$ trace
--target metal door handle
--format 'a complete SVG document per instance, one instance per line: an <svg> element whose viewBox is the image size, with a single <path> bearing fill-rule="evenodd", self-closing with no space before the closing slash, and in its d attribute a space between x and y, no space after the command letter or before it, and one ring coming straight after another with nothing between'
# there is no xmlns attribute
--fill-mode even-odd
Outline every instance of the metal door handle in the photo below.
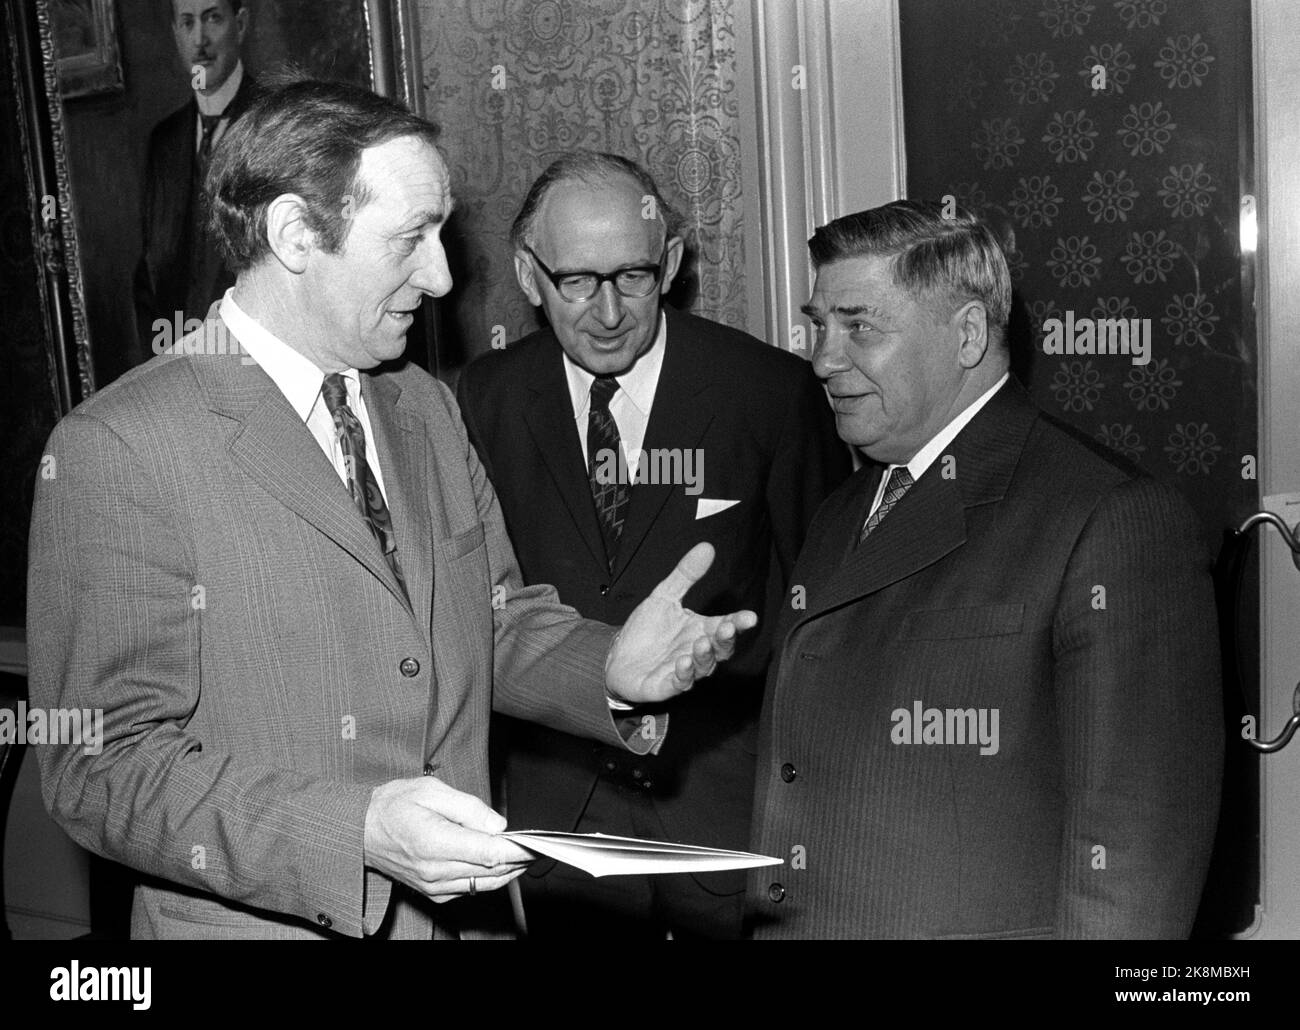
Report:
<svg viewBox="0 0 1300 1030"><path fill-rule="evenodd" d="M1287 526L1284 520L1274 512L1260 511L1249 516L1241 525L1237 531L1237 536L1243 536L1256 525L1265 524L1272 525L1280 534L1292 553L1292 561L1300 571L1300 532ZM1267 754L1279 751L1287 745L1300 727L1300 684L1297 684L1293 697L1293 714L1284 726L1280 734L1270 742L1247 738L1246 742L1258 752Z"/></svg>

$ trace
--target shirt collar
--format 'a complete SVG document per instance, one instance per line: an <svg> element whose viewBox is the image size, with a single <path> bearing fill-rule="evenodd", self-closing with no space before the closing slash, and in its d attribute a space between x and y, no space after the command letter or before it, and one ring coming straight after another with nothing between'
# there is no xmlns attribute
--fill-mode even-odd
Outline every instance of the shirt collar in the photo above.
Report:
<svg viewBox="0 0 1300 1030"><path fill-rule="evenodd" d="M276 337L240 308L234 299L232 287L221 300L220 315L243 349L275 383L305 423L320 394L324 373L310 359ZM341 373L352 382L348 392L352 396L354 387L359 395L360 382L357 370L349 367Z"/></svg>
<svg viewBox="0 0 1300 1030"><path fill-rule="evenodd" d="M647 417L652 407L666 347L666 320L661 309L656 337L650 349L638 359L628 371L616 377L616 381L629 400L643 417ZM563 358L575 421L587 413L591 388L595 376L571 360L566 353Z"/></svg>
<svg viewBox="0 0 1300 1030"><path fill-rule="evenodd" d="M925 472L965 427L1007 381L1009 377L1009 370L992 386L951 421L923 447L917 453L906 465L914 482L919 480ZM886 475L894 469L898 465L889 465Z"/></svg>
<svg viewBox="0 0 1300 1030"><path fill-rule="evenodd" d="M223 114L226 108L233 99L241 84L244 73L241 59L237 61L235 68L222 85L214 92L208 95L195 91L195 96L200 114L212 116Z"/></svg>

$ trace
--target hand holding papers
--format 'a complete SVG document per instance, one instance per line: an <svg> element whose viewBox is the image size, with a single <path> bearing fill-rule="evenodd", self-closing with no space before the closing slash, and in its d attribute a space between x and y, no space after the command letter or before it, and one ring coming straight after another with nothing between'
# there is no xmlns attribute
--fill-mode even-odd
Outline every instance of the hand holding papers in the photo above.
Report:
<svg viewBox="0 0 1300 1030"><path fill-rule="evenodd" d="M613 875L640 875L670 873L694 873L759 867L784 864L782 859L744 852L599 834L583 834L529 830L508 832L500 834L523 848L581 869L594 877Z"/></svg>

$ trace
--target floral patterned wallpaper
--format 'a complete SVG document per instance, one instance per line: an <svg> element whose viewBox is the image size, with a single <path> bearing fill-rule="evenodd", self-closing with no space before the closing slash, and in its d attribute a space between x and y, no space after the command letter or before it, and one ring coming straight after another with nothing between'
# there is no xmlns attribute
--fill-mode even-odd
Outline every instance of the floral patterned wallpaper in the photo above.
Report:
<svg viewBox="0 0 1300 1030"><path fill-rule="evenodd" d="M418 9L425 113L442 126L442 145L450 167L457 211L444 234L457 287L442 307L440 349L458 363L490 348L497 325L510 341L538 326L537 318L515 281L507 231L529 185L554 157L575 148L612 151L643 163L686 220L690 255L685 286L673 299L698 314L744 328L745 288L733 5L725 0L425 0Z"/></svg>
<svg viewBox="0 0 1300 1030"><path fill-rule="evenodd" d="M909 196L939 198L947 194L991 220L1008 242L1018 310L1011 327L1017 367L1040 405L1184 491L1214 533L1256 508L1256 481L1243 478L1243 458L1256 454L1256 350L1239 249L1239 203L1251 183L1249 4L1246 0L902 0L903 79ZM1045 322L1070 313L1075 319L1148 319L1151 336L1149 362L1135 363L1131 354L1045 354Z"/></svg>

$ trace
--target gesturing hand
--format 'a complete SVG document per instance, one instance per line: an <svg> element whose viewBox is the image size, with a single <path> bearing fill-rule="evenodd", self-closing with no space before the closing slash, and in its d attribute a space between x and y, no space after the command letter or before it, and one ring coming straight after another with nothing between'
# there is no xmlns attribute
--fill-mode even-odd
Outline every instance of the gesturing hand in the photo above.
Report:
<svg viewBox="0 0 1300 1030"><path fill-rule="evenodd" d="M455 789L431 776L385 782L373 790L365 821L365 864L411 887L438 903L460 895L498 889L520 874L535 857L509 840L495 835L506 828L506 820L474 796Z"/></svg>
<svg viewBox="0 0 1300 1030"><path fill-rule="evenodd" d="M734 651L736 634L757 625L757 614L746 610L722 616L704 617L682 607L680 602L686 591L707 572L715 556L711 544L697 544L679 562L676 567L632 613L612 645L606 663L606 685L612 696L634 703L661 701L689 689L696 680L712 673L718 662L728 660Z"/></svg>

